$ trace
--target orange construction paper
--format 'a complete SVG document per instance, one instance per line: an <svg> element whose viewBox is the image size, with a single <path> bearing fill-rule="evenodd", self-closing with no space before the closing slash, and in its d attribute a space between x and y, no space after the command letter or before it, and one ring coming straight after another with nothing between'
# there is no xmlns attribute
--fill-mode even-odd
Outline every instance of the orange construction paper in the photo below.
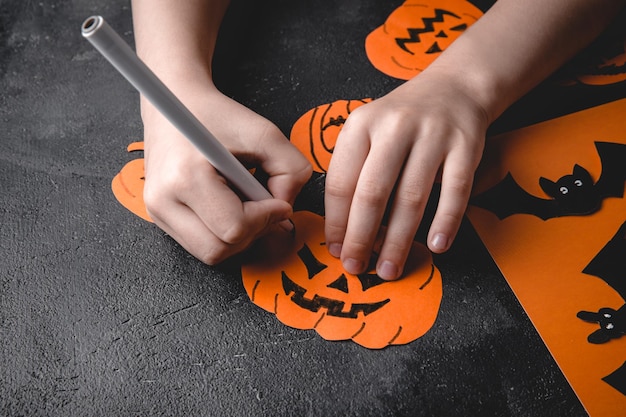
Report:
<svg viewBox="0 0 626 417"><path fill-rule="evenodd" d="M309 161L316 172L325 173L329 165L339 132L351 112L358 107L373 100L370 98L356 100L339 100L332 103L318 106L308 111L298 119L292 128L290 135L290 140L302 153Z"/></svg>
<svg viewBox="0 0 626 417"><path fill-rule="evenodd" d="M145 180L144 167L144 158L129 161L113 179L111 186L113 193L116 198L123 206L136 215L147 221L152 222L152 221L146 210L143 198L143 192ZM143 151L144 147L143 142L135 142L130 144L127 148L128 152L139 151Z"/></svg>
<svg viewBox="0 0 626 417"><path fill-rule="evenodd" d="M404 278L390 282L383 281L373 271L357 276L344 272L340 261L329 254L324 244L324 218L308 211L294 212L295 237L283 232L277 232L260 241L251 251L248 260L242 267L243 284L250 298L255 304L272 313L285 325L299 329L315 329L320 336L328 340L351 340L367 348L376 349L391 345L406 344L425 334L433 325L437 316L442 296L442 279L427 248L414 242L405 271Z"/></svg>
<svg viewBox="0 0 626 417"><path fill-rule="evenodd" d="M619 370L626 360L626 337L619 337L603 343L590 343L587 338L599 329L599 324L585 321L576 316L582 311L597 312L604 307L616 310L625 305L624 295L598 276L582 272L615 235L626 220L626 199L619 195L604 198L600 207L582 215L567 214L543 219L528 213L513 213L501 219L489 210L470 205L467 213L470 220L582 403L591 416L622 416L626 409L626 395L603 379ZM571 174L576 163L587 170L596 184L604 169L595 142L626 143L626 100L621 100L488 139L483 161L477 173L472 201L502 180L509 173L524 190L538 198L549 199L540 184L540 176L554 182ZM619 165L626 168L626 157ZM626 272L622 262L624 281ZM623 367L620 376L625 378Z"/></svg>
<svg viewBox="0 0 626 417"><path fill-rule="evenodd" d="M455 40L471 25L477 21L483 14L481 10L466 0L408 0L391 13L384 24L373 31L367 36L365 44L366 54L373 66L385 74L399 79L408 80L419 74L431 63Z"/></svg>

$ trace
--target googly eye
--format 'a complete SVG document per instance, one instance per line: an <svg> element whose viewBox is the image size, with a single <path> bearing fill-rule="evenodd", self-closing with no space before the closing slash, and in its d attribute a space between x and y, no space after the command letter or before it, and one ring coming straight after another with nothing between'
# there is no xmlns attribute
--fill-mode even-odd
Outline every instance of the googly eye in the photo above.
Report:
<svg viewBox="0 0 626 417"><path fill-rule="evenodd" d="M568 193L569 191L569 189L568 188L563 186L564 187L560 187L559 191L564 195Z"/></svg>
<svg viewBox="0 0 626 417"><path fill-rule="evenodd" d="M612 317L611 314L607 313L605 313L602 315L606 318L610 318Z"/></svg>
<svg viewBox="0 0 626 417"><path fill-rule="evenodd" d="M577 179L577 180L574 181L574 183L577 187L581 187L583 184L582 180Z"/></svg>
<svg viewBox="0 0 626 417"><path fill-rule="evenodd" d="M606 327L607 330L611 330L615 327L614 326L611 322L610 324L607 324Z"/></svg>

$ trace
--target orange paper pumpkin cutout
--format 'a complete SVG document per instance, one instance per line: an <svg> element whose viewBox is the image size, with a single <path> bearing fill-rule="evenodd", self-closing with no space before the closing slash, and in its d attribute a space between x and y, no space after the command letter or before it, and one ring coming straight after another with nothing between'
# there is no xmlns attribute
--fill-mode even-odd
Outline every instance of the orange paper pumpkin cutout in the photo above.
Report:
<svg viewBox="0 0 626 417"><path fill-rule="evenodd" d="M623 26L608 31L589 47L561 69L556 75L556 80L565 85L573 85L579 83L590 85L606 85L618 83L626 80L626 30Z"/></svg>
<svg viewBox="0 0 626 417"><path fill-rule="evenodd" d="M488 142L474 188L474 194L467 212L470 220L568 380L591 416L618 416L626 410L626 336L620 337L618 326L625 327L626 251L626 200L624 193L626 162L626 99L491 138ZM519 191L493 194L493 190L503 186L511 190L519 186Z"/></svg>
<svg viewBox="0 0 626 417"><path fill-rule="evenodd" d="M384 24L376 29L367 36L365 44L366 54L375 68L388 75L399 79L408 80L421 72L431 63L455 40L471 25L477 21L483 14L481 10L465 0L409 0L393 11Z"/></svg>
<svg viewBox="0 0 626 417"><path fill-rule="evenodd" d="M131 212L145 220L152 222L146 210L143 198L143 192L145 180L144 167L144 158L129 161L113 179L111 185L113 193L118 201ZM144 150L143 142L135 142L130 144L127 148L129 152Z"/></svg>
<svg viewBox="0 0 626 417"><path fill-rule="evenodd" d="M595 64L587 66L577 77L578 81L584 84L593 85L604 85L618 83L626 80L626 38L614 40L615 41L603 49L603 55L597 57Z"/></svg>
<svg viewBox="0 0 626 417"><path fill-rule="evenodd" d="M355 109L368 102L373 100L369 98L357 100L339 100L329 104L321 105L310 110L303 115L297 120L292 129L290 135L290 140L303 154L313 166L314 171L324 173L327 171L336 142L339 133L350 113Z"/></svg>
<svg viewBox="0 0 626 417"><path fill-rule="evenodd" d="M242 268L243 283L250 298L257 305L274 314L284 324L299 329L314 329L326 340L351 340L365 347L375 349L394 344L406 344L425 334L435 322L442 296L442 281L440 273L434 265L429 251L422 244L414 243L403 279L391 282L384 281L371 271L357 276L349 274L343 270L340 261L329 254L324 243L324 218L313 213L302 211L293 215L296 233L294 238L283 234L271 236L253 249L252 258Z"/></svg>

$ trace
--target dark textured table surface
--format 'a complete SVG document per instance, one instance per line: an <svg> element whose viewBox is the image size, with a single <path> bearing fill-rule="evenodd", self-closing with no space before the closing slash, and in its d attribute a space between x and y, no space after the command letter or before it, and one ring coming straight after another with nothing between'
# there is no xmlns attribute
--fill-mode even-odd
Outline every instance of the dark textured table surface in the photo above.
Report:
<svg viewBox="0 0 626 417"><path fill-rule="evenodd" d="M0 0L0 304L0 415L40 415L393 416L584 416L585 412L490 257L466 221L451 252L434 259L443 276L444 294L439 316L431 331L413 343L372 352L351 342L327 342L314 332L288 328L249 301L241 282L237 259L214 268L199 263L157 228L126 211L110 193L111 179L130 158L125 146L143 138L136 91L80 36L80 25L87 16L100 13L132 45L130 2ZM223 91L276 123L287 134L299 116L317 105L340 99L378 97L401 83L373 69L363 50L364 37L384 20L401 1L274 0L267 2L235 2L222 35L217 79ZM521 101L497 122L493 131L507 130L626 96L626 86L564 88L549 84ZM316 174L305 189L296 207L320 212L324 178ZM485 11L488 2L475 3Z"/></svg>

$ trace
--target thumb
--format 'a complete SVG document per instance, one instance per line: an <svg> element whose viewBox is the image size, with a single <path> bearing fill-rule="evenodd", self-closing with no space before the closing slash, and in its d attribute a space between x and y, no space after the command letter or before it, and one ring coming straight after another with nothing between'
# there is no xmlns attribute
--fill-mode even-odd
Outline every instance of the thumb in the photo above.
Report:
<svg viewBox="0 0 626 417"><path fill-rule="evenodd" d="M292 204L300 191L312 175L312 169L311 165L305 157L289 141L285 140L273 148L261 165L262 169L267 173L269 177L267 182L269 190L275 198L283 200Z"/></svg>
<svg viewBox="0 0 626 417"><path fill-rule="evenodd" d="M243 204L244 214L249 219L248 226L255 239L266 234L271 229L278 227L289 233L294 226L289 219L293 213L291 206L286 202L280 199L269 199L259 201L248 201Z"/></svg>

